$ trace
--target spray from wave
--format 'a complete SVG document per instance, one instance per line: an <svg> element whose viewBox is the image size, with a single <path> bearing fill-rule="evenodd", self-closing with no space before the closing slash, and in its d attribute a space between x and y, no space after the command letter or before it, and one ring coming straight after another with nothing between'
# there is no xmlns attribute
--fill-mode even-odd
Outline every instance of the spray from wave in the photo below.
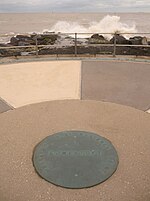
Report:
<svg viewBox="0 0 150 201"><path fill-rule="evenodd" d="M58 32L65 33L113 33L117 32L121 33L135 33L137 32L136 25L134 24L130 26L128 24L121 22L121 20L119 16L112 16L108 15L98 22L90 22L88 26L86 26L82 25L77 22L58 21L52 28L50 31ZM110 38L112 35L110 34L105 35L106 38ZM124 34L124 36L128 37L131 35L126 35ZM84 35L80 37L85 37L85 35ZM49 31L50 30L43 30L45 31Z"/></svg>

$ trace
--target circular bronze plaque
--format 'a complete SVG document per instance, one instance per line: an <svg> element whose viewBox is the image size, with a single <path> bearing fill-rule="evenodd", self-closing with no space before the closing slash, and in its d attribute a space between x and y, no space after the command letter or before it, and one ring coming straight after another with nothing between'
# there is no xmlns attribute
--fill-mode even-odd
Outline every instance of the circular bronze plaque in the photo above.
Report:
<svg viewBox="0 0 150 201"><path fill-rule="evenodd" d="M35 147L33 155L33 163L36 170L39 175L46 180L56 185L67 188L84 188L93 186L99 184L107 179L114 173L117 168L119 160L117 153L115 149L110 141L96 134L90 132L80 131L64 131L47 137L43 140Z"/></svg>

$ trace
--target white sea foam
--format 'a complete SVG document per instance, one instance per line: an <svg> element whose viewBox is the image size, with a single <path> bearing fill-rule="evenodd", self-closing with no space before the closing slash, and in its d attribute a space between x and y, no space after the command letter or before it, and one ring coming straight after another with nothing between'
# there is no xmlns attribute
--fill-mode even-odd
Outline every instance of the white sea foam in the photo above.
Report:
<svg viewBox="0 0 150 201"><path fill-rule="evenodd" d="M103 33L113 33L117 32L124 33L137 33L136 25L135 24L131 25L121 22L121 20L119 16L112 16L108 15L98 22L90 22L88 27L80 24L77 22L62 21L58 21L52 28L51 30L43 30L46 31L51 31L65 33ZM111 37L111 34L107 34L106 37L109 38ZM126 37L129 37L131 35L126 35ZM85 37L85 36L86 35L82 36Z"/></svg>

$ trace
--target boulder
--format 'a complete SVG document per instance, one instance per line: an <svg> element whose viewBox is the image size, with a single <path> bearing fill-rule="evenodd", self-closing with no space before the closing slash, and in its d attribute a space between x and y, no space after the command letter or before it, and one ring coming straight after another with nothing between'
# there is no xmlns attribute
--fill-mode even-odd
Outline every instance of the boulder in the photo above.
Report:
<svg viewBox="0 0 150 201"><path fill-rule="evenodd" d="M37 35L38 45L54 45L58 38L58 35L53 33L48 33L50 34L39 34L41 35L32 34L31 36L23 35L17 35L16 37L12 37L10 40L10 45L15 46L25 46L34 45L36 44L35 40Z"/></svg>
<svg viewBox="0 0 150 201"><path fill-rule="evenodd" d="M42 34L37 36L39 37L37 38L38 40L38 45L54 45L58 38L58 35L56 34Z"/></svg>
<svg viewBox="0 0 150 201"><path fill-rule="evenodd" d="M21 56L21 51L16 49L0 49L0 57L4 57L15 56Z"/></svg>
<svg viewBox="0 0 150 201"><path fill-rule="evenodd" d="M104 38L104 36L97 34L93 34L91 37L91 39L90 37L88 42L91 44L106 44L110 42L108 40Z"/></svg>
<svg viewBox="0 0 150 201"><path fill-rule="evenodd" d="M28 46L33 45L33 41L29 42L30 41L19 41L18 44L18 46Z"/></svg>
<svg viewBox="0 0 150 201"><path fill-rule="evenodd" d="M21 35L17 35L16 37L12 37L10 40L10 44L14 46L22 46L31 45L35 45L35 40L30 37L31 36Z"/></svg>
<svg viewBox="0 0 150 201"><path fill-rule="evenodd" d="M129 41L123 36L119 34L116 34L116 44L129 44ZM113 38L109 41L112 43L114 43L115 38L113 35Z"/></svg>
<svg viewBox="0 0 150 201"><path fill-rule="evenodd" d="M1 43L0 42L0 47L9 47L10 45L9 44Z"/></svg>
<svg viewBox="0 0 150 201"><path fill-rule="evenodd" d="M31 39L31 37L26 35L17 35L16 38L22 41L27 41Z"/></svg>
<svg viewBox="0 0 150 201"><path fill-rule="evenodd" d="M136 36L135 37L131 37L129 40L129 43L133 45L148 45L148 41L146 37Z"/></svg>
<svg viewBox="0 0 150 201"><path fill-rule="evenodd" d="M93 34L91 37L91 38L99 40L105 40L104 36L97 34Z"/></svg>
<svg viewBox="0 0 150 201"><path fill-rule="evenodd" d="M10 40L10 44L13 46L18 46L19 39L15 37L12 37Z"/></svg>

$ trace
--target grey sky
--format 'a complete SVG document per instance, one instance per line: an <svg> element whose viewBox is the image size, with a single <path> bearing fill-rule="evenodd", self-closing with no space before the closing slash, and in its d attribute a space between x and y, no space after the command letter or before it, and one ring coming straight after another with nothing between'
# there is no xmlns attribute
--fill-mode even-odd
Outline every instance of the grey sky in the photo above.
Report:
<svg viewBox="0 0 150 201"><path fill-rule="evenodd" d="M51 12L150 12L150 0L0 0L0 12Z"/></svg>

